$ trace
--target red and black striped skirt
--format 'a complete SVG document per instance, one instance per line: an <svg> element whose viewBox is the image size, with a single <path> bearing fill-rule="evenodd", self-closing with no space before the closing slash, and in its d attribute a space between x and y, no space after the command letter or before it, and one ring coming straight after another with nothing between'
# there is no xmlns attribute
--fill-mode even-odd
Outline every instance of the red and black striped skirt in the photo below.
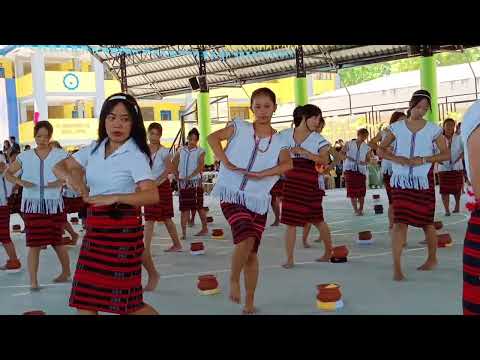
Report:
<svg viewBox="0 0 480 360"><path fill-rule="evenodd" d="M475 212L472 212L468 225L464 243L463 258L463 315L480 315L480 210L476 210Z"/></svg>
<svg viewBox="0 0 480 360"><path fill-rule="evenodd" d="M384 184L388 199L390 205L391 203L392 205L392 188L390 184L391 174L384 174L383 177Z"/></svg>
<svg viewBox="0 0 480 360"><path fill-rule="evenodd" d="M394 223L406 224L412 226L422 228L428 225L432 225L434 221L435 207L435 191L433 170L433 166L428 174L429 189L421 190L412 189L392 188L392 195L394 214Z"/></svg>
<svg viewBox="0 0 480 360"><path fill-rule="evenodd" d="M3 244L7 244L12 242L10 236L10 210L8 206L7 205L5 206L0 206L0 243Z"/></svg>
<svg viewBox="0 0 480 360"><path fill-rule="evenodd" d="M440 188L440 194L449 194L456 195L461 194L462 188L463 190L464 180L463 171L441 171L443 172L438 172Z"/></svg>
<svg viewBox="0 0 480 360"><path fill-rule="evenodd" d="M67 197L63 197L64 207L64 211L66 214L79 213L88 205L84 202L82 197L72 197L74 198Z"/></svg>
<svg viewBox="0 0 480 360"><path fill-rule="evenodd" d="M347 170L344 171L344 175L347 191L347 198L360 198L365 197L366 193L366 176L357 171Z"/></svg>
<svg viewBox="0 0 480 360"><path fill-rule="evenodd" d="M25 213L21 214L25 224L26 240L26 247L38 247L51 245L52 246L58 246L62 245L63 225L65 220L63 211L55 214Z"/></svg>
<svg viewBox="0 0 480 360"><path fill-rule="evenodd" d="M204 194L203 187L190 187L179 190L179 207L180 211L199 210L203 208Z"/></svg>
<svg viewBox="0 0 480 360"><path fill-rule="evenodd" d="M144 208L145 217L145 221L162 221L173 218L174 214L173 205L173 199L171 186L169 181L165 180L162 184L158 186L159 200L158 204L146 206Z"/></svg>
<svg viewBox="0 0 480 360"><path fill-rule="evenodd" d="M286 173L286 178L284 183L284 187L282 204L281 223L286 225L295 226L303 226L307 223L317 224L324 221L322 202L324 192L319 188L318 179L318 173L315 168L315 163L310 160L299 158L293 158L293 168Z"/></svg>
<svg viewBox="0 0 480 360"><path fill-rule="evenodd" d="M270 192L271 195L273 199L282 197L283 193L284 181L284 179L279 179L272 188Z"/></svg>
<svg viewBox="0 0 480 360"><path fill-rule="evenodd" d="M234 244L236 245L248 238L255 238L255 243L252 252L257 253L258 251L267 218L267 214L260 215L251 211L242 205L221 202L221 209L231 228Z"/></svg>
<svg viewBox="0 0 480 360"><path fill-rule="evenodd" d="M124 205L110 206L92 206L88 208L88 214L86 222L87 230L83 239L74 277L70 299L69 306L80 309L113 313L118 314L128 314L139 310L144 306L141 279L142 253L144 249L142 220L140 208Z"/></svg>

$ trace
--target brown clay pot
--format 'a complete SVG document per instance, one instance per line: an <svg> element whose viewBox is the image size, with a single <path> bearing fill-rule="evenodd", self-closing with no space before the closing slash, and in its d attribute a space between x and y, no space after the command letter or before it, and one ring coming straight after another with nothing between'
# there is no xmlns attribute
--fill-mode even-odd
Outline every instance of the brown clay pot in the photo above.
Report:
<svg viewBox="0 0 480 360"><path fill-rule="evenodd" d="M45 315L47 314L43 311L39 310L35 310L33 311L29 311L22 314L24 315Z"/></svg>
<svg viewBox="0 0 480 360"><path fill-rule="evenodd" d="M317 300L321 301L322 302L335 302L340 300L341 298L340 285L327 283L328 284L323 284L317 285ZM336 285L335 287L327 288L327 287L331 285Z"/></svg>
<svg viewBox="0 0 480 360"><path fill-rule="evenodd" d="M439 234L438 237L438 244L439 246L447 244L449 244L453 241L448 233L445 234Z"/></svg>
<svg viewBox="0 0 480 360"><path fill-rule="evenodd" d="M203 242L193 242L195 243L191 243L190 248L191 251L199 251L204 250L204 246Z"/></svg>
<svg viewBox="0 0 480 360"><path fill-rule="evenodd" d="M224 235L223 230L224 229L213 229L212 234L212 236L222 236Z"/></svg>
<svg viewBox="0 0 480 360"><path fill-rule="evenodd" d="M443 222L439 221L435 221L434 224L435 229L438 230L442 229L443 227Z"/></svg>
<svg viewBox="0 0 480 360"><path fill-rule="evenodd" d="M359 232L358 237L359 235L359 240L370 240L372 239L372 235L371 231L361 231L363 232Z"/></svg>
<svg viewBox="0 0 480 360"><path fill-rule="evenodd" d="M218 282L215 276L216 275L203 275L198 277L198 279L197 288L202 291L211 290L218 288Z"/></svg>
<svg viewBox="0 0 480 360"><path fill-rule="evenodd" d="M337 246L332 249L332 256L335 258L343 258L348 256L349 252L348 248L344 245L340 245L342 246Z"/></svg>

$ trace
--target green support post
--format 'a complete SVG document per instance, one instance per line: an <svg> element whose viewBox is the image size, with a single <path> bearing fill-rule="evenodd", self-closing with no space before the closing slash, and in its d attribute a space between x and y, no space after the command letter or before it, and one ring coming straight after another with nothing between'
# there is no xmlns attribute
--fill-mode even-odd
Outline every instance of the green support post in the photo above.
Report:
<svg viewBox="0 0 480 360"><path fill-rule="evenodd" d="M208 143L207 138L211 131L210 107L209 102L209 91L205 92L199 92L197 99L198 118L200 137L200 145L205 151L205 165L212 165L214 162L214 158L213 153Z"/></svg>
<svg viewBox="0 0 480 360"><path fill-rule="evenodd" d="M431 96L431 101L432 111L428 111L426 115L426 119L431 122L438 123L439 121L438 99L437 94L437 81L436 66L435 61L433 56L422 56L421 59L420 75L421 77L421 88L430 92Z"/></svg>
<svg viewBox="0 0 480 360"><path fill-rule="evenodd" d="M295 79L294 88L295 102L297 106L299 106L304 105L308 103L308 89L307 78L305 77L296 77Z"/></svg>

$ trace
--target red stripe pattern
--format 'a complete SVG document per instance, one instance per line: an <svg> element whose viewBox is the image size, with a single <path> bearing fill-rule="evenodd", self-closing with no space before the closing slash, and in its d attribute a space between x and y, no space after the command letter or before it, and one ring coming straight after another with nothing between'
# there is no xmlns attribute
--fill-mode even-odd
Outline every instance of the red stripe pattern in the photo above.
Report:
<svg viewBox="0 0 480 360"><path fill-rule="evenodd" d="M464 243L463 256L463 315L480 315L480 210L477 210L472 213L468 225Z"/></svg>
<svg viewBox="0 0 480 360"><path fill-rule="evenodd" d="M438 173L439 177L440 189L440 194L448 194L457 195L461 193L464 183L463 171L443 171Z"/></svg>
<svg viewBox="0 0 480 360"><path fill-rule="evenodd" d="M347 198L360 198L365 197L366 193L366 176L361 173L356 171L346 170L344 174L347 190Z"/></svg>
<svg viewBox="0 0 480 360"><path fill-rule="evenodd" d="M26 237L26 247L55 246L59 246L62 242L62 233L63 225L65 221L63 211L62 213L52 214L28 213L22 213L22 217L25 223Z"/></svg>
<svg viewBox="0 0 480 360"><path fill-rule="evenodd" d="M389 174L384 174L383 177L384 184L388 199L390 205L391 203L392 205L392 189L390 183L391 175Z"/></svg>
<svg viewBox="0 0 480 360"><path fill-rule="evenodd" d="M318 173L315 168L315 163L310 160L299 158L293 158L293 168L286 173L286 179L284 183L281 218L280 223L292 226L303 226L307 223L319 223L324 221L322 202L324 191L319 188L318 181Z"/></svg>
<svg viewBox="0 0 480 360"><path fill-rule="evenodd" d="M143 238L143 229L140 208L121 205L119 206L107 206L89 207L86 223L87 227L86 234L83 241L74 277L69 306L81 309L106 312L118 314L126 314L134 312L144 307L141 279L142 254L144 249Z"/></svg>
<svg viewBox="0 0 480 360"><path fill-rule="evenodd" d="M392 196L394 212L394 223L399 223L421 228L425 227L427 225L432 225L434 220L435 206L435 187L434 183L433 166L428 173L429 189L421 190L412 189L392 188Z"/></svg>
<svg viewBox="0 0 480 360"><path fill-rule="evenodd" d="M0 206L0 243L3 244L7 244L12 242L10 236L10 210L8 206Z"/></svg>
<svg viewBox="0 0 480 360"><path fill-rule="evenodd" d="M203 203L204 201L203 196L204 190L203 192L203 187L191 187L179 190L179 207L180 211L199 210L203 208Z"/></svg>
<svg viewBox="0 0 480 360"><path fill-rule="evenodd" d="M167 180L158 186L159 200L158 204L146 206L144 208L145 217L145 221L162 221L173 218L174 214L173 205L173 199L171 186L169 181Z"/></svg>
<svg viewBox="0 0 480 360"><path fill-rule="evenodd" d="M234 244L236 245L248 238L255 238L255 243L252 252L257 253L258 251L267 218L267 214L260 215L249 210L245 207L241 205L222 202L220 205L223 213L229 224L230 225Z"/></svg>
<svg viewBox="0 0 480 360"><path fill-rule="evenodd" d="M70 197L63 197L64 205L64 212L67 214L78 213L82 211L83 208L87 206L83 200L82 197L68 198Z"/></svg>

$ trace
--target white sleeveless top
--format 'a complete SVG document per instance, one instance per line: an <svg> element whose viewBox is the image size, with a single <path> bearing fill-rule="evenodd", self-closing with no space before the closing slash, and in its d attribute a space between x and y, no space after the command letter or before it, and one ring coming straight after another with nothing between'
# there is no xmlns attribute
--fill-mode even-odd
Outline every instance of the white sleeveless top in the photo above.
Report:
<svg viewBox="0 0 480 360"><path fill-rule="evenodd" d="M204 153L204 149L200 147L196 147L190 150L187 145L179 149L180 157L178 169L180 178L184 179L195 171L198 166L200 156ZM179 188L184 189L190 187L198 187L202 185L202 174L200 173L195 176L188 181L184 180L179 180Z"/></svg>
<svg viewBox="0 0 480 360"><path fill-rule="evenodd" d="M6 206L8 202L8 197L11 195L12 191L14 185L5 179L5 174L6 168L4 172L4 173L0 174L0 206ZM7 167L8 165L5 156L2 154L0 154L0 162L4 162Z"/></svg>
<svg viewBox="0 0 480 360"><path fill-rule="evenodd" d="M390 130L394 135L396 139L394 150L395 156L402 156L408 158L432 156L435 152L433 144L442 133L443 131L439 126L429 122L419 131L414 134L407 128L405 120L401 120L396 122L390 126ZM392 161L392 169L391 186L396 188L409 189L429 189L428 177L428 173L432 165L430 162L419 166L405 166Z"/></svg>
<svg viewBox="0 0 480 360"><path fill-rule="evenodd" d="M52 168L59 162L69 156L64 150L55 148L51 150L46 159L41 160L33 149L21 153L17 156L17 160L22 166L22 179L36 185L31 188L23 188L21 207L21 212L30 213L55 214L63 211L63 200L61 194L61 187L53 188L46 188L48 183L56 181L57 177L53 173Z"/></svg>
<svg viewBox="0 0 480 360"><path fill-rule="evenodd" d="M315 154L319 154L322 149L330 146L329 142L321 135L316 132L311 132L307 137L301 144L297 144L294 139L294 128L290 128L288 129L282 130L279 134L283 139L284 144L290 148L300 147L310 152ZM297 154L291 154L291 158L301 158L304 156Z"/></svg>
<svg viewBox="0 0 480 360"><path fill-rule="evenodd" d="M348 158L344 160L343 166L343 170L357 171L364 175L368 175L368 169L366 165L360 165L359 162L361 161L365 162L368 151L369 153L370 147L366 143L362 143L359 149L356 142L357 141L353 140L347 142L345 146L346 148L346 155L351 158L356 160L353 161Z"/></svg>
<svg viewBox="0 0 480 360"><path fill-rule="evenodd" d="M445 137L447 144L450 149L451 154L451 158L449 161L445 161L441 163L439 163L438 168L438 172L445 171L463 171L463 164L462 159L458 159L464 151L463 141L460 135L454 134L452 138L451 144L447 137Z"/></svg>
<svg viewBox="0 0 480 360"><path fill-rule="evenodd" d="M382 158L381 162L381 166L382 174L392 175L392 162L389 160ZM386 130L388 127L387 128L381 131L381 141L382 143L385 139L388 133ZM391 149L395 147L395 141L393 141L391 145Z"/></svg>
<svg viewBox="0 0 480 360"><path fill-rule="evenodd" d="M465 149L464 157L465 161L465 166L468 178L471 179L471 174L470 161L468 151L468 140L470 136L477 128L480 124L480 100L473 103L464 115L461 127L461 133L462 141L464 145Z"/></svg>
<svg viewBox="0 0 480 360"><path fill-rule="evenodd" d="M253 124L236 118L231 124L234 128L234 132L228 143L225 153L230 162L240 168L255 172L262 171L274 167L278 165L278 160L281 150L288 148L279 134L274 134L271 139L270 146L268 146L270 138L255 139ZM257 180L251 180L240 173L231 171L221 163L217 181L212 191L212 195L219 198L221 202L239 204L244 206L251 211L262 215L268 212L271 201L270 191L280 176L272 176Z"/></svg>
<svg viewBox="0 0 480 360"><path fill-rule="evenodd" d="M165 171L165 160L168 158L169 154L169 150L166 148L162 146L156 152L151 154L152 163L152 173L156 180L157 179L161 176L160 175Z"/></svg>

